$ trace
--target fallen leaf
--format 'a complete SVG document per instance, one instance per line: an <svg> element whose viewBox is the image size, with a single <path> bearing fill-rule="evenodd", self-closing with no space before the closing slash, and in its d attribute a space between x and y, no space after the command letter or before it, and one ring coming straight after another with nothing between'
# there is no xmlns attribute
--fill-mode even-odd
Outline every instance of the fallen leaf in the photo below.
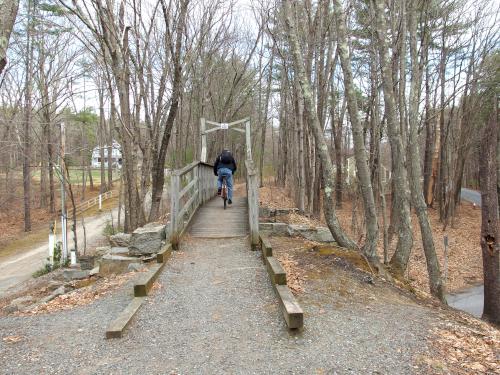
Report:
<svg viewBox="0 0 500 375"><path fill-rule="evenodd" d="M22 340L22 336L18 336L17 335L13 336L8 336L3 338L3 341L9 344L16 343L20 342Z"/></svg>

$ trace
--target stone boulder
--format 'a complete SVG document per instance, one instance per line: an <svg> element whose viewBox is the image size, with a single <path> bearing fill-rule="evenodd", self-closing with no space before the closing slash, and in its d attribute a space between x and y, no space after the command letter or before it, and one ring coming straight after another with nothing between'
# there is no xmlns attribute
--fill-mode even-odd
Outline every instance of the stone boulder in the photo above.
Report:
<svg viewBox="0 0 500 375"><path fill-rule="evenodd" d="M62 286L60 287L54 291L49 295L43 298L38 302L40 303L47 303L51 301L57 297L66 293L66 289L65 286Z"/></svg>
<svg viewBox="0 0 500 375"><path fill-rule="evenodd" d="M281 223L277 222L275 223L259 223L259 229L262 231L268 231L272 233L272 234L281 235L287 235L288 233L288 224L286 223Z"/></svg>
<svg viewBox="0 0 500 375"><path fill-rule="evenodd" d="M324 242L328 243L335 242L333 237L329 229L325 227L321 227L317 228L308 226L300 225L288 225L288 234L291 236L301 236L310 241L319 242Z"/></svg>
<svg viewBox="0 0 500 375"><path fill-rule="evenodd" d="M335 241L328 227L318 227L316 233L313 237L317 239L312 241L320 242L326 242L330 243Z"/></svg>
<svg viewBox="0 0 500 375"><path fill-rule="evenodd" d="M265 207L261 206L259 208L259 217L263 217L267 218L272 216L272 211L269 207Z"/></svg>
<svg viewBox="0 0 500 375"><path fill-rule="evenodd" d="M165 240L166 236L165 225L149 225L136 229L132 234L129 249L130 255L143 255L157 253L160 249L162 245L162 241Z"/></svg>
<svg viewBox="0 0 500 375"><path fill-rule="evenodd" d="M91 270L71 269L64 269L63 272L63 277L66 281L83 279L89 277L90 271Z"/></svg>
<svg viewBox="0 0 500 375"><path fill-rule="evenodd" d="M292 224L288 225L288 235L291 236L304 236L304 234L308 235L313 233L316 232L316 228L310 226L302 225L301 225Z"/></svg>
<svg viewBox="0 0 500 375"><path fill-rule="evenodd" d="M110 251L106 254L111 255L128 256L129 254L129 248L127 247L111 247Z"/></svg>
<svg viewBox="0 0 500 375"><path fill-rule="evenodd" d="M95 254L97 257L101 257L106 254L110 252L111 248L111 246L104 246L100 247L97 247L95 250Z"/></svg>
<svg viewBox="0 0 500 375"><path fill-rule="evenodd" d="M277 216L288 215L293 213L297 213L299 212L298 208L285 208L281 209L276 209L275 211L275 215Z"/></svg>
<svg viewBox="0 0 500 375"><path fill-rule="evenodd" d="M130 272L139 272L144 270L145 269L145 265L141 263L130 263L128 266L127 271Z"/></svg>
<svg viewBox="0 0 500 375"><path fill-rule="evenodd" d="M99 276L108 276L112 274L116 274L127 273L129 265L133 263L137 263L137 258L117 255L106 254L102 258L100 262L99 271Z"/></svg>
<svg viewBox="0 0 500 375"><path fill-rule="evenodd" d="M12 300L10 304L4 308L4 311L8 314L13 313L19 311L24 311L31 305L35 302L35 298L31 295L27 295L27 296L17 298L13 300Z"/></svg>
<svg viewBox="0 0 500 375"><path fill-rule="evenodd" d="M78 257L78 261L82 270L90 270L94 268L96 259L96 256L93 256L88 255L84 256L80 256Z"/></svg>
<svg viewBox="0 0 500 375"><path fill-rule="evenodd" d="M110 245L113 247L126 247L130 246L131 234L123 233L117 233L117 234L110 236L109 239Z"/></svg>

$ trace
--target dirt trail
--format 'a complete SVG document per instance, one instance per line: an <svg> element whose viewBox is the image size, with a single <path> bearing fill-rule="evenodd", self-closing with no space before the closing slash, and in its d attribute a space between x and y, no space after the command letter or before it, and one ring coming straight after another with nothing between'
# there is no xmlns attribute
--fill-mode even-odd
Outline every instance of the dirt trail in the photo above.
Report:
<svg viewBox="0 0 500 375"><path fill-rule="evenodd" d="M4 295L12 288L31 278L33 273L42 267L46 260L48 251L47 246L47 242L33 244L33 246L17 253L0 261L0 296ZM102 231L107 221L110 220L110 212L103 212L102 214L86 219L85 225L86 229L87 246L90 246L98 240L103 237ZM83 229L80 225L77 230L77 234L80 244L83 238ZM72 242L72 234L68 231L68 237L70 246ZM113 216L115 220L117 216L117 209L113 209Z"/></svg>

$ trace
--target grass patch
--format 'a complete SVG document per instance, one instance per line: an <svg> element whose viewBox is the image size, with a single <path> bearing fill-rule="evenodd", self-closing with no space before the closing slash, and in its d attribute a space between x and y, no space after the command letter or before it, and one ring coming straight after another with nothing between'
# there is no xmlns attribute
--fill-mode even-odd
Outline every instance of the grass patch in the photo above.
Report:
<svg viewBox="0 0 500 375"><path fill-rule="evenodd" d="M27 233L28 232L21 233L19 238L12 240L5 240L4 243L0 244L1 248L0 253L0 259L16 254L29 248L33 247L37 244L48 243L48 239L49 231L48 224L36 229L31 232Z"/></svg>
<svg viewBox="0 0 500 375"><path fill-rule="evenodd" d="M123 232L123 227L116 227L109 221L107 221L105 226L102 232L103 235L108 237L115 234Z"/></svg>
<svg viewBox="0 0 500 375"><path fill-rule="evenodd" d="M34 278L37 278L49 273L54 270L53 269L48 262L44 266L32 274L33 279Z"/></svg>
<svg viewBox="0 0 500 375"><path fill-rule="evenodd" d="M69 167L70 182L73 184L83 184L83 172L81 168ZM94 184L95 185L100 185L100 181L101 173L100 168L98 169L92 169L91 172ZM40 179L40 171L38 168L37 170L33 170L31 175L34 180L39 181ZM113 180L120 176L120 172L115 169L113 171ZM89 177L87 171L85 171L86 179L89 184ZM105 171L106 175L107 180L107 167Z"/></svg>
<svg viewBox="0 0 500 375"><path fill-rule="evenodd" d="M327 245L319 245L312 248L321 256L329 256L331 255L342 258L344 259L355 267L372 274L372 269L363 256L358 251L342 248L337 246Z"/></svg>

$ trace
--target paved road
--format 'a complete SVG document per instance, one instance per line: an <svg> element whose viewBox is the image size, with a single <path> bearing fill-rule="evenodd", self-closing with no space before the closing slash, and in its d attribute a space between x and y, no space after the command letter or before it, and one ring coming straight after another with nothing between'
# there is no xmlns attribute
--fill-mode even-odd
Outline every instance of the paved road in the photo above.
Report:
<svg viewBox="0 0 500 375"><path fill-rule="evenodd" d="M10 289L31 278L33 273L41 268L45 264L48 253L48 246L46 242L45 243L33 244L33 246L0 262L0 296L2 296ZM110 218L109 212L107 212L91 218L87 218L85 224L86 230L87 246L90 246L102 237L102 231L106 223ZM80 225L77 230L77 235L80 242L83 238L83 229ZM68 231L68 239L71 244L72 239L72 234ZM117 208L113 212L115 219L117 214Z"/></svg>
<svg viewBox="0 0 500 375"><path fill-rule="evenodd" d="M479 206L481 206L481 194L477 191L469 189L463 188L461 190L461 198L472 203L474 203Z"/></svg>
<svg viewBox="0 0 500 375"><path fill-rule="evenodd" d="M469 313L478 318L481 318L483 312L484 294L484 286L480 285L466 290L460 293L452 294L447 297L449 305L455 308Z"/></svg>

